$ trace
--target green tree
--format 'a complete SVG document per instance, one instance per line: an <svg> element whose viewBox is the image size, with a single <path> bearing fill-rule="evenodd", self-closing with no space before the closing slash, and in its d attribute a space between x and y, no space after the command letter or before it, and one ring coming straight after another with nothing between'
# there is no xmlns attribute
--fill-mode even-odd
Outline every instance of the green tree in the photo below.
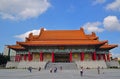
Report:
<svg viewBox="0 0 120 79"><path fill-rule="evenodd" d="M9 56L4 56L1 52L0 54L0 65L5 65L7 62L8 60L9 62L10 58Z"/></svg>
<svg viewBox="0 0 120 79"><path fill-rule="evenodd" d="M120 60L118 61L119 63L120 65Z"/></svg>

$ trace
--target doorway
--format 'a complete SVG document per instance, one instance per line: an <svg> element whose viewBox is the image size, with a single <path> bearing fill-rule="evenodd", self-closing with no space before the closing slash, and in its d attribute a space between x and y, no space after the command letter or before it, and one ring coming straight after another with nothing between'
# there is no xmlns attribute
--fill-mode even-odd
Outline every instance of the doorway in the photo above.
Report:
<svg viewBox="0 0 120 79"><path fill-rule="evenodd" d="M54 57L55 55L55 62L70 62L69 57L69 53L55 53Z"/></svg>

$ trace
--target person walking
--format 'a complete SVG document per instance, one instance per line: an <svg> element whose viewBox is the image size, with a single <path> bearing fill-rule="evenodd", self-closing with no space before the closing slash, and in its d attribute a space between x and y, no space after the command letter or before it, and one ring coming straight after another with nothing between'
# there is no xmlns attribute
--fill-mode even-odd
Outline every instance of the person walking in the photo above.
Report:
<svg viewBox="0 0 120 79"><path fill-rule="evenodd" d="M57 71L57 67L54 67L54 73L58 72Z"/></svg>
<svg viewBox="0 0 120 79"><path fill-rule="evenodd" d="M39 67L38 71L42 70L41 69L41 67Z"/></svg>
<svg viewBox="0 0 120 79"><path fill-rule="evenodd" d="M29 72L32 72L32 67L28 67Z"/></svg>

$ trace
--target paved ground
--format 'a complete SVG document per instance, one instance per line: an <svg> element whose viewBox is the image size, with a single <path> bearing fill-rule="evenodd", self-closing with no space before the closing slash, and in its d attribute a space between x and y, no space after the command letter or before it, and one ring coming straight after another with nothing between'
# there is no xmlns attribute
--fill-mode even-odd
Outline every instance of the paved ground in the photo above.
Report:
<svg viewBox="0 0 120 79"><path fill-rule="evenodd" d="M84 70L84 74L82 78L80 75L79 70L61 70L63 71L58 70L58 72L54 73L50 73L49 70L42 70L40 71L36 70L32 70L31 74L27 69L0 69L0 79L120 79L120 69L103 69L99 70L101 71L101 74L97 74L97 70L95 69Z"/></svg>

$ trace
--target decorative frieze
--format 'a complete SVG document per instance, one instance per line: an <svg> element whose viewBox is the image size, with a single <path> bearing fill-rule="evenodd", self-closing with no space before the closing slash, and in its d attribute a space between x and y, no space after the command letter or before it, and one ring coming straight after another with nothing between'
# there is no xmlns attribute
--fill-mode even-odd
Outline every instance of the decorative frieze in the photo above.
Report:
<svg viewBox="0 0 120 79"><path fill-rule="evenodd" d="M110 52L107 50L102 51L104 50L102 50L96 51L97 54L108 54Z"/></svg>
<svg viewBox="0 0 120 79"><path fill-rule="evenodd" d="M29 50L27 51L32 52L41 52L39 51L45 52L49 52L50 53L54 51L54 53L69 53L71 50L73 54L75 51L75 53L78 52L94 52L96 50L91 48L87 49L88 48L76 49L74 48L70 49L66 48L68 49L62 49L52 48L54 49L50 48L52 49L44 48L45 49L41 48L29 48Z"/></svg>
<svg viewBox="0 0 120 79"><path fill-rule="evenodd" d="M16 51L16 54L28 54L28 51Z"/></svg>

